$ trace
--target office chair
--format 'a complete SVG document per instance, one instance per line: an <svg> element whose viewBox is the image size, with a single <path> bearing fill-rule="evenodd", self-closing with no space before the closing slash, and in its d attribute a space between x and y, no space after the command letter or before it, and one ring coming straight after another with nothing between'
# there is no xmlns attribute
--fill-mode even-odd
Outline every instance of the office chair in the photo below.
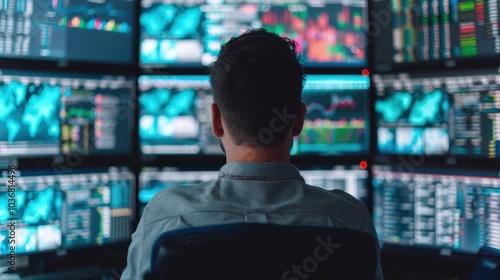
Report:
<svg viewBox="0 0 500 280"><path fill-rule="evenodd" d="M163 233L156 241L152 249L151 270L144 279L178 279L257 280L286 280L345 279L368 280L375 279L376 271L376 247L374 238L370 234L348 229L315 227L287 226L242 223L188 228Z"/></svg>

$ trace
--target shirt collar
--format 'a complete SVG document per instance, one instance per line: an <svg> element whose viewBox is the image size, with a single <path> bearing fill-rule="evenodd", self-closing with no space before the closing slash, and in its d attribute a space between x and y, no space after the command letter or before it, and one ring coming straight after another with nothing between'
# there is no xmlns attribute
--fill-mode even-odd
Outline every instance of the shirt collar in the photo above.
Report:
<svg viewBox="0 0 500 280"><path fill-rule="evenodd" d="M304 180L296 166L289 163L281 162L232 162L226 164L220 169L218 177L244 180L281 180L294 178L304 181Z"/></svg>

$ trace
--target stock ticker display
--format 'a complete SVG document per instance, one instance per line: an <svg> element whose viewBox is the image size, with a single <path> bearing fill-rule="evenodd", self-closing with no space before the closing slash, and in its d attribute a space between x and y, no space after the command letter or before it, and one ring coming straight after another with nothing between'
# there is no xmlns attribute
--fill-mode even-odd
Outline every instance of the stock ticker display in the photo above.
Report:
<svg viewBox="0 0 500 280"><path fill-rule="evenodd" d="M140 96L139 101L140 109L139 126L141 149L143 154L222 154L219 139L214 136L212 131L210 105L213 101L208 76L191 76L140 76L139 81ZM358 75L308 75L302 95L302 100L307 106L308 112L305 118L304 128L300 136L295 138L291 154L296 155L322 155L363 154L367 153L369 145L368 106L368 92L370 84L369 77Z"/></svg>
<svg viewBox="0 0 500 280"><path fill-rule="evenodd" d="M139 176L139 189L138 196L140 213L142 213L144 208L151 199L160 191L167 188L175 186L188 186L216 180L218 176L218 171L191 171L163 170L149 167L142 170ZM336 166L332 168L319 170L301 170L300 172L307 184L312 185L328 190L339 189L345 191L361 201L367 203L368 193L367 181L368 179L368 171L360 169L359 167L341 166Z"/></svg>
<svg viewBox="0 0 500 280"><path fill-rule="evenodd" d="M214 61L220 49L220 45L249 28L262 28L290 37L298 43L305 66L326 67L363 67L367 65L367 42L366 38L367 2L363 0L278 1L266 0L220 1L204 0L182 1L158 0L141 0L142 10L140 18L140 62L143 67L169 66L182 67L196 67L208 65Z"/></svg>
<svg viewBox="0 0 500 280"><path fill-rule="evenodd" d="M0 0L0 57L10 58L43 59L66 61L87 61L126 64L132 63L134 55L133 41L134 33L135 4L133 0L106 0L98 1L76 0L50 0L46 1L32 0Z"/></svg>
<svg viewBox="0 0 500 280"><path fill-rule="evenodd" d="M382 35L390 40L382 40L380 45L377 45L377 57L383 57L384 62L407 63L464 58L500 58L499 9L498 0L459 1L455 0L398 0L394 1L380 1L375 7L375 12L381 14L386 11L391 12L390 16L384 15L381 22L382 26L378 32L387 33ZM385 52L392 47L393 53Z"/></svg>
<svg viewBox="0 0 500 280"><path fill-rule="evenodd" d="M77 153L84 155L125 154L131 152L131 142L130 138L133 119L132 107L130 103L132 96L132 80L124 77L67 75L56 74L48 76L46 72L9 71L4 69L0 74L0 156L44 156L61 155Z"/></svg>
<svg viewBox="0 0 500 280"><path fill-rule="evenodd" d="M478 171L474 172L455 169L424 171L417 169L411 172L399 170L393 167L375 166L373 173L374 201L374 219L379 238L384 244L395 244L409 246L420 246L439 249L450 249L470 253L475 253L483 246L489 246L500 250L500 173Z"/></svg>
<svg viewBox="0 0 500 280"><path fill-rule="evenodd" d="M373 80L376 91L376 98L375 109L377 116L378 151L383 154L438 155L469 156L488 158L497 158L500 154L500 74L496 71L476 71L472 72L461 72L454 75L450 72L445 75L441 73L414 75L374 75Z"/></svg>
<svg viewBox="0 0 500 280"><path fill-rule="evenodd" d="M102 245L130 240L133 216L134 175L125 169L109 168L108 170L77 172L69 174L54 174L54 171L44 171L40 170L29 172L18 171L16 175L15 215L16 220L16 249L18 254L30 254L40 252ZM5 206L0 211L0 223L3 227L0 231L0 254L5 255L9 253L8 234L8 218L13 218ZM0 184L0 200L6 204L9 198L7 190L7 172L2 172Z"/></svg>

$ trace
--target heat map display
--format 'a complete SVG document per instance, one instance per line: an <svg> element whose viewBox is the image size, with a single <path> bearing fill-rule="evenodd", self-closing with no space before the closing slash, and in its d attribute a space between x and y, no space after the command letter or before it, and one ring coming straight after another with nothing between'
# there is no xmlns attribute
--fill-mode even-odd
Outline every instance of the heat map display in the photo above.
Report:
<svg viewBox="0 0 500 280"><path fill-rule="evenodd" d="M377 116L378 151L383 154L446 155L461 155L494 158L500 155L500 128L497 121L500 116L500 109L498 101L500 97L500 75L487 71L481 75L480 70L472 73L460 72L448 76L438 73L431 75L395 75L374 76L374 83L377 90L375 109Z"/></svg>
<svg viewBox="0 0 500 280"><path fill-rule="evenodd" d="M131 191L134 186L134 175L125 169L111 168L106 171L82 171L69 174L56 174L52 171L22 172L16 173L16 191L14 216L17 220L16 237L16 254L34 253L59 249L68 249L85 246L96 246L129 240L133 216ZM0 201L7 203L9 198L7 190L7 172L2 172L0 186ZM8 233L5 229L0 233L0 254L5 255L9 253ZM13 217L6 207L0 210L0 224L4 229Z"/></svg>
<svg viewBox="0 0 500 280"><path fill-rule="evenodd" d="M132 109L130 105L132 81L123 77L106 77L53 74L49 76L48 73L4 70L0 72L0 155L17 156L45 156L76 153L82 155L114 153L128 153L131 149L130 134L132 122Z"/></svg>
<svg viewBox="0 0 500 280"><path fill-rule="evenodd" d="M220 49L220 45L248 28L263 28L289 37L297 41L305 66L318 67L364 67L367 62L366 17L367 1L357 0L343 1L337 0L303 1L284 1L277 4L272 1L261 0L257 1L241 1L237 3L229 1L179 1L175 2L160 0L142 0L142 11L140 19L141 37L140 63L144 67L170 66L177 67L198 67L208 65L214 61Z"/></svg>
<svg viewBox="0 0 500 280"><path fill-rule="evenodd" d="M67 61L80 61L103 62L121 64L129 64L133 62L134 52L132 41L135 33L134 26L135 3L131 0L108 0L98 1L76 0L53 0L49 1L27 0L1 0L0 5L0 30L4 31L0 39L0 57L13 58L58 60Z"/></svg>

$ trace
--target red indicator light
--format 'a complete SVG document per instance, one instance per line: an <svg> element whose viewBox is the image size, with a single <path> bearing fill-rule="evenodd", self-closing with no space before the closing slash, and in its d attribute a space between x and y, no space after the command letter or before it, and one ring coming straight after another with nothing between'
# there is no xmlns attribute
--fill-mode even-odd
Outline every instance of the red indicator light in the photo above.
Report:
<svg viewBox="0 0 500 280"><path fill-rule="evenodd" d="M360 168L364 170L368 167L368 163L365 161L361 161L359 165Z"/></svg>

